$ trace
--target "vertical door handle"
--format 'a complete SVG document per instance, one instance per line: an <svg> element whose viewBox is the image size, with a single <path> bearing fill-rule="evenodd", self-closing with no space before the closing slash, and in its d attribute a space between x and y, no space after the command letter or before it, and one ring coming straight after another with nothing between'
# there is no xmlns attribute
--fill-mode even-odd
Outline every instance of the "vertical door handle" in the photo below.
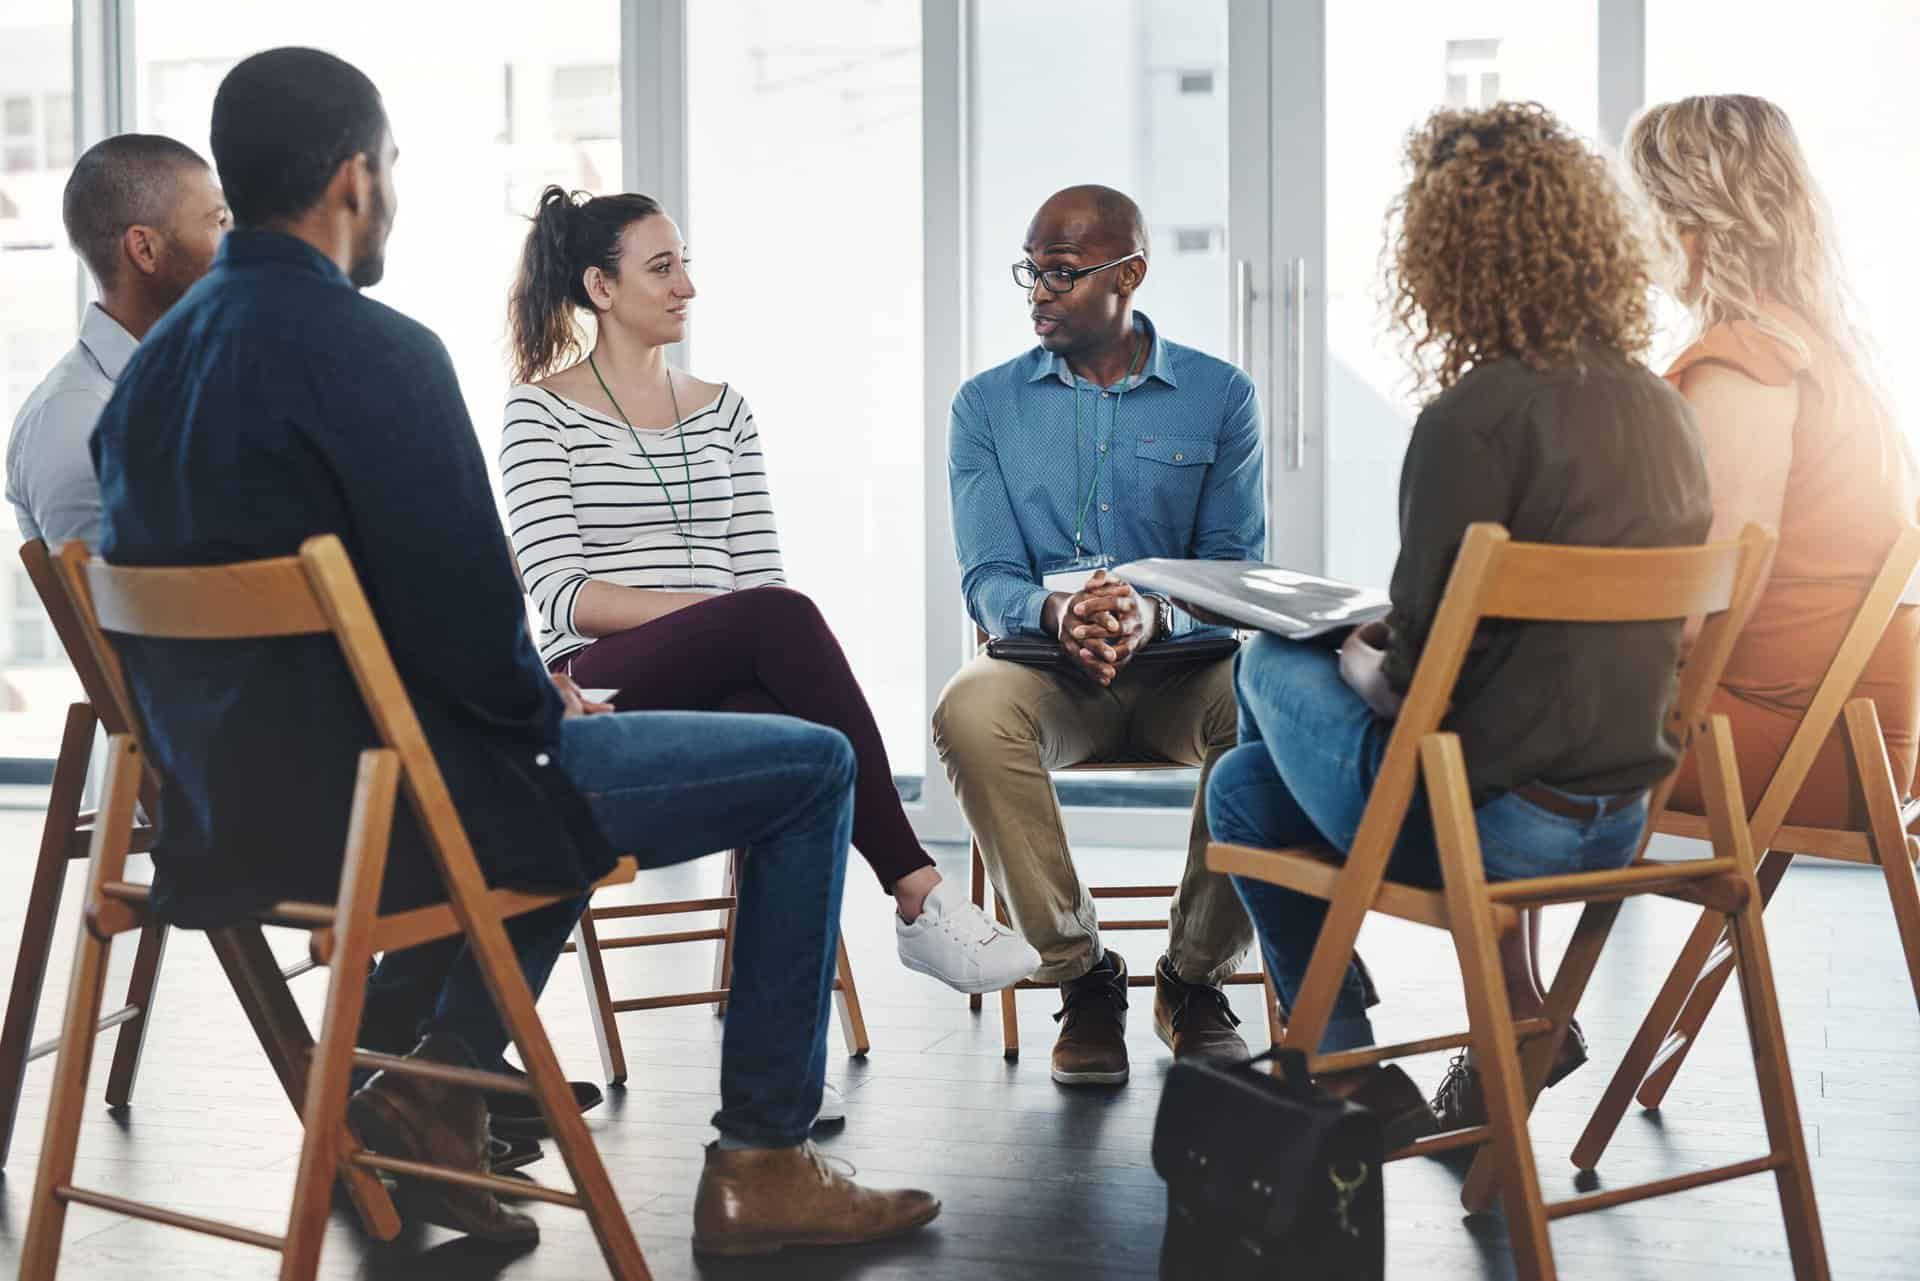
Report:
<svg viewBox="0 0 1920 1281"><path fill-rule="evenodd" d="M1286 371L1288 392L1285 419L1284 466L1287 471L1300 471L1304 465L1304 443L1306 419L1305 371L1306 367L1306 258L1296 257L1290 263L1288 273Z"/></svg>
<svg viewBox="0 0 1920 1281"><path fill-rule="evenodd" d="M1246 374L1252 375L1252 331L1254 292L1252 285L1252 265L1249 259L1240 258L1233 261L1232 282L1233 297L1232 360Z"/></svg>

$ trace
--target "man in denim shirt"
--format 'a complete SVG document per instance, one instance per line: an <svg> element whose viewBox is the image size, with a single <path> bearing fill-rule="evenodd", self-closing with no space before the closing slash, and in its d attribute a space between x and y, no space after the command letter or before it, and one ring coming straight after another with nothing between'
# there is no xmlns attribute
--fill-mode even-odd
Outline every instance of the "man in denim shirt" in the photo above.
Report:
<svg viewBox="0 0 1920 1281"><path fill-rule="evenodd" d="M1204 773L1236 739L1231 661L1132 665L1136 653L1200 627L1164 599L1142 598L1104 568L1147 556L1252 560L1264 552L1260 414L1251 380L1230 364L1165 339L1132 303L1147 274L1148 238L1138 206L1113 189L1086 185L1058 192L1035 214L1013 274L1030 305L1038 347L965 383L953 402L949 462L955 536L969 615L993 636L1039 635L1058 641L1062 660L1051 668L976 657L949 683L934 714L934 738L993 881L1044 964L1035 978L1062 983L1063 1006L1051 1074L1061 1084L1117 1084L1126 1081L1126 962L1101 945L1093 901L1075 873L1048 770L1102 758L1159 759L1202 767ZM1235 970L1252 937L1248 920L1228 880L1205 870L1205 812L1196 805L1186 869L1172 906L1169 950L1156 967L1155 1030L1177 1055L1246 1053L1219 982Z"/></svg>

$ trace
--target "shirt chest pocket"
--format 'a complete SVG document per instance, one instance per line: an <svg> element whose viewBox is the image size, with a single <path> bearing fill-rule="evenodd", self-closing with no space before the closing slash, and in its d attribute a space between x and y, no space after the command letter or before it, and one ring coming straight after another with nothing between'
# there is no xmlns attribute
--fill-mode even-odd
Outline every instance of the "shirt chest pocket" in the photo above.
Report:
<svg viewBox="0 0 1920 1281"><path fill-rule="evenodd" d="M1159 436L1139 441L1134 452L1134 485L1135 508L1143 518L1172 532L1183 542L1191 536L1207 469L1216 457L1216 441L1208 437Z"/></svg>

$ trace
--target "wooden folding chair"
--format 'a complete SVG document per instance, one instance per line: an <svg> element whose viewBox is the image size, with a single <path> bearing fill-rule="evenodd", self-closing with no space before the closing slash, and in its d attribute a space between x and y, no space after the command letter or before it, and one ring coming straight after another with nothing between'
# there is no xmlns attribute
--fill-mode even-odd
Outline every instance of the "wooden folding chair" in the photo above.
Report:
<svg viewBox="0 0 1920 1281"><path fill-rule="evenodd" d="M650 1276L535 1009L534 999L504 931L503 920L575 896L488 888L416 716L341 543L331 535L307 540L297 556L201 568L121 568L90 559L77 542L61 552L59 574L103 674L131 708L110 634L202 640L332 635L348 663L382 745L362 751L337 903L276 903L235 929L209 931L252 1017L264 1011L282 1053L275 1061L289 1090L302 1095L303 1138L286 1234L281 1236L167 1210L72 1185L77 1142L110 939L151 919L148 887L124 881L137 795L147 771L137 724L110 737L103 797L91 840L89 883L20 1271L40 1281L56 1272L67 1206L81 1204L281 1252L281 1281L308 1281L316 1275L334 1178L343 1180L371 1233L390 1240L401 1226L376 1172L449 1182L585 1210L612 1275L630 1281ZM561 1190L373 1154L361 1148L344 1122L353 1067L391 1071L489 1090L531 1094L539 1103L577 1191ZM375 952L402 949L464 933L528 1073L524 1079L355 1049L367 964ZM385 915L378 912L394 809L403 787L432 853L449 902ZM332 967L320 1038L313 1044L258 930L263 924L308 930L314 961ZM635 861L625 857L602 885L632 880Z"/></svg>
<svg viewBox="0 0 1920 1281"><path fill-rule="evenodd" d="M1920 1002L1920 885L1916 885L1914 863L1920 844L1909 832L1920 817L1920 799L1900 799L1873 701L1849 698L1898 608L1920 561L1920 528L1909 527L1893 543L1751 816L1752 844L1762 852L1756 872L1763 906L1772 899L1795 855L1881 866L1916 1000ZM1644 1108L1659 1108L1728 979L1732 950L1721 920L1709 911L1699 920L1573 1151L1573 1163L1582 1169L1594 1169L1635 1095ZM1784 822L1822 748L1843 718L1850 774L1864 801L1864 828L1814 828ZM1705 817L1668 810L1655 816L1655 829L1663 834L1706 840L1710 827Z"/></svg>
<svg viewBox="0 0 1920 1281"><path fill-rule="evenodd" d="M738 893L746 851L727 851L721 895L711 898L591 907L583 914L565 951L576 953L589 999L589 1012L606 1080L613 1085L623 1084L629 1075L617 1023L618 1014L663 1008L707 1004L714 1005L716 1016L723 1015L730 991ZM711 940L715 945L714 974L711 989L616 1000L612 997L603 955L608 950L681 944ZM858 1059L868 1054L870 1043L844 938L839 941L834 997L849 1055ZM695 929L649 933L605 939L598 935L598 922L700 913L719 912L721 924Z"/></svg>
<svg viewBox="0 0 1920 1281"><path fill-rule="evenodd" d="M1209 866L1328 900L1328 912L1288 1022L1283 1045L1308 1053L1314 1072L1338 1071L1470 1044L1482 1076L1489 1124L1429 1137L1388 1155L1388 1160L1481 1146L1462 1196L1469 1211L1487 1209L1496 1190L1503 1197L1518 1276L1533 1281L1556 1277L1548 1221L1770 1170L1775 1176L1797 1278L1825 1279L1828 1270L1764 933L1753 856L1727 722L1703 713L1738 628L1751 607L1773 539L1753 526L1736 542L1700 548L1616 550L1515 543L1495 524L1469 528L1351 849L1344 861L1327 849L1261 850L1223 844L1210 846ZM1703 617L1707 620L1684 670L1669 725L1700 754L1713 857L1665 863L1640 857L1622 869L1487 883L1459 739L1439 729L1465 654L1481 619L1599 624ZM1767 1155L1720 1167L1546 1204L1538 1183L1527 1119L1625 898L1651 893L1708 906L1731 922L1769 1146ZM1367 912L1377 911L1447 930L1452 935L1466 990L1469 1032L1327 1055L1316 1054ZM1584 912L1548 995L1545 1017L1514 1020L1497 950L1501 934L1518 928L1522 909L1582 902ZM1385 880L1385 872L1418 779L1425 781L1445 889L1436 891ZM1654 813L1673 786L1672 776L1655 789Z"/></svg>
<svg viewBox="0 0 1920 1281"><path fill-rule="evenodd" d="M1016 1061L1021 1051L1017 1012L1017 991L1058 989L1060 984L1024 979L999 993L1005 1060ZM1263 967L1234 973L1223 980L1226 985L1262 984L1270 1042L1278 1043L1282 1029L1276 994ZM1175 884L1089 884L1088 893L1094 899L1170 899L1178 892ZM1084 762L1055 772L1070 773L1175 770L1187 767L1164 760L1106 760ZM977 838L970 841L970 894L973 905L984 910L989 881ZM1169 928L1169 919L1164 916L1100 921L1100 929L1113 932L1163 931ZM1155 981L1152 970L1128 974L1128 987L1152 987ZM993 893L994 914L1000 925L1012 925L1006 906L996 889ZM976 653L984 652L989 636L976 627ZM969 1009L977 1014L982 1008L982 994L969 994ZM1257 962L1261 955L1257 945L1253 951Z"/></svg>

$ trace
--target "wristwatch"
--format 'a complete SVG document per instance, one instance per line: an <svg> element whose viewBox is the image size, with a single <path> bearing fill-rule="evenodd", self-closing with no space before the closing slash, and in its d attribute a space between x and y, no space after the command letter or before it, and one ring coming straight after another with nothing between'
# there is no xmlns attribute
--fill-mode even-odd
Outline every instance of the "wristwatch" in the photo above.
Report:
<svg viewBox="0 0 1920 1281"><path fill-rule="evenodd" d="M1148 594L1145 598L1153 601L1155 609L1155 623L1153 635L1155 639L1167 637L1171 632L1174 608L1171 599L1161 594Z"/></svg>

